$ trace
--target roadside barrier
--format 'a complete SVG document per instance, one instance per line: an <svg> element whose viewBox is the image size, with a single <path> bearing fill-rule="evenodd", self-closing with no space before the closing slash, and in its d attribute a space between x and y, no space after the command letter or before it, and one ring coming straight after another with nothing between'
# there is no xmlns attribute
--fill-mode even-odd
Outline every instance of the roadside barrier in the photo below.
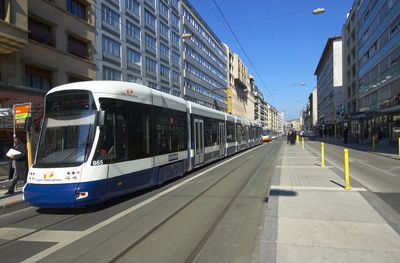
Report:
<svg viewBox="0 0 400 263"><path fill-rule="evenodd" d="M348 149L344 149L344 159L345 175L345 190L351 190L349 182L349 166L348 153Z"/></svg>
<svg viewBox="0 0 400 263"><path fill-rule="evenodd" d="M325 166L324 163L324 143L321 143L321 167L323 168Z"/></svg>
<svg viewBox="0 0 400 263"><path fill-rule="evenodd" d="M372 138L372 151L375 151L375 139L373 135Z"/></svg>

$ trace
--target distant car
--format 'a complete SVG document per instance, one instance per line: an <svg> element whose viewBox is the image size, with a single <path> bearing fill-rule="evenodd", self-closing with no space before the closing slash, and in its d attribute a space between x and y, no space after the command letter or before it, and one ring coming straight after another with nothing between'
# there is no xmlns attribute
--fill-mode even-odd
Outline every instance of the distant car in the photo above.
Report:
<svg viewBox="0 0 400 263"><path fill-rule="evenodd" d="M316 135L315 131L310 131L309 133L309 137L316 137Z"/></svg>
<svg viewBox="0 0 400 263"><path fill-rule="evenodd" d="M271 139L276 139L277 138L276 134L272 134L271 137Z"/></svg>

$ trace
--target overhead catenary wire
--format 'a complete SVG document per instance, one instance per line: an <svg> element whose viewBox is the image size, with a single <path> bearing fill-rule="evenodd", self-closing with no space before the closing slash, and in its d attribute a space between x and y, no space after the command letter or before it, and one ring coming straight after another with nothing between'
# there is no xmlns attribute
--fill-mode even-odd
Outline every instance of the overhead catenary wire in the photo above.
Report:
<svg viewBox="0 0 400 263"><path fill-rule="evenodd" d="M252 61L248 55L240 41L234 32L232 28L218 5L215 0L213 0L213 1L219 12L223 18L232 34L239 45L243 52L253 69L260 79L263 84L265 89L266 89L270 96L274 104L275 104L274 98L271 92L265 83L261 76L258 72Z"/></svg>

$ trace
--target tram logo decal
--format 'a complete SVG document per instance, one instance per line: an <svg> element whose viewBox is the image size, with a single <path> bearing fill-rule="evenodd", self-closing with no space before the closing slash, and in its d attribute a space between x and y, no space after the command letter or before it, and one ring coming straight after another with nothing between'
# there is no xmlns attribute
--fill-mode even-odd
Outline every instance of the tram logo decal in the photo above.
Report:
<svg viewBox="0 0 400 263"><path fill-rule="evenodd" d="M49 178L53 177L53 172L48 172L50 173L45 173L44 175L44 179L47 179L47 176Z"/></svg>

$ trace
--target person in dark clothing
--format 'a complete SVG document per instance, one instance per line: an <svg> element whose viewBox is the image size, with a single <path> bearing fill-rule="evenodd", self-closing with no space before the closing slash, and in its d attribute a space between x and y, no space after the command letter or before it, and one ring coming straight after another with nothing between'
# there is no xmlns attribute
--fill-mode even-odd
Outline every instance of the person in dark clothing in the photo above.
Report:
<svg viewBox="0 0 400 263"><path fill-rule="evenodd" d="M287 144L289 144L291 140L292 131L290 131L292 130L288 131L287 138Z"/></svg>
<svg viewBox="0 0 400 263"><path fill-rule="evenodd" d="M13 180L11 185L8 190L5 194L13 194L17 183L19 180L23 180L25 184L26 180L28 171L27 155L27 151L26 147L24 143L22 143L21 139L15 136L14 141L14 145L13 149L21 153L20 154L12 155L8 156L12 161L9 169L13 169Z"/></svg>
<svg viewBox="0 0 400 263"><path fill-rule="evenodd" d="M347 127L345 127L343 133L343 137L345 145L346 144L348 143L348 131Z"/></svg>

